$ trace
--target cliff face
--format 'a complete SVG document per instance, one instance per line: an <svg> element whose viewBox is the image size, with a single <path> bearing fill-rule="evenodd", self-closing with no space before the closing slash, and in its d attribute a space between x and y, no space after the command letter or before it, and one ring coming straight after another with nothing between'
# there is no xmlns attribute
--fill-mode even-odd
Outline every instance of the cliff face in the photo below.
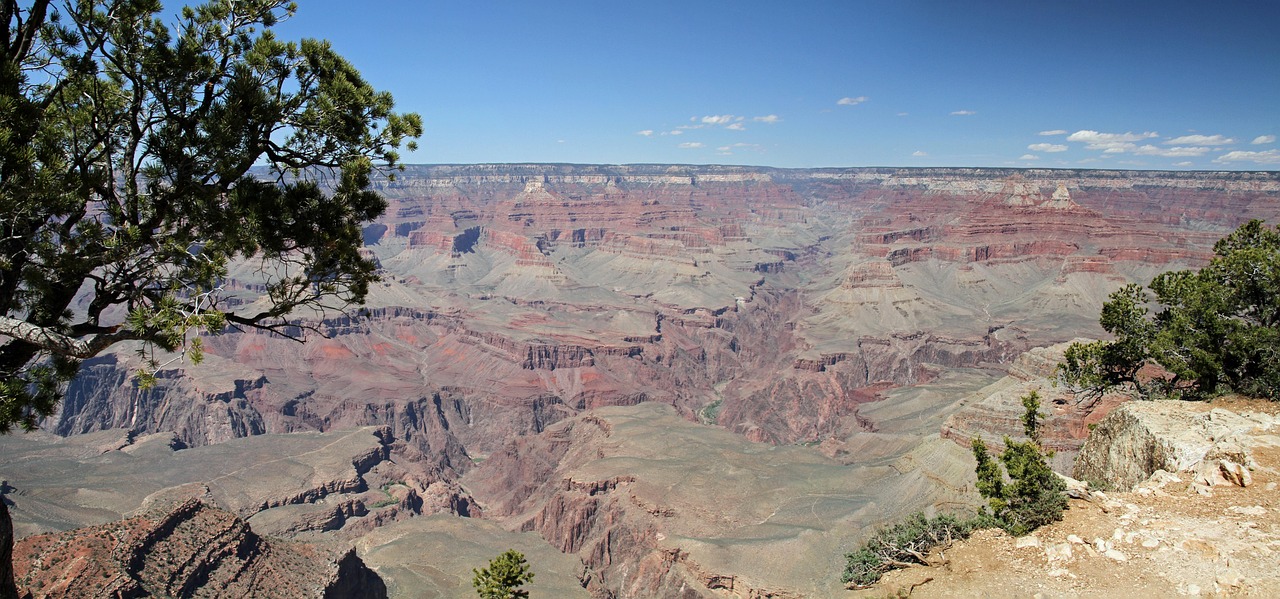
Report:
<svg viewBox="0 0 1280 599"><path fill-rule="evenodd" d="M1096 313L1107 293L1127 282L1146 283L1156 271L1203 264L1214 240L1246 218L1280 216L1280 177L1265 173L1178 173L1057 170L911 169L785 169L673 166L481 165L413 167L375 186L391 201L387 214L366 229L367 251L382 267L383 281L373 288L365 317L312 321L327 337L302 346L254 332L229 332L205 340L210 360L199 368L171 367L149 391L134 388L128 354L94 360L71 389L61 414L44 426L65 435L124 426L139 433L173 431L192 447L263 433L384 424L444 471L460 473L511 436L538 432L556 421L593 407L651 401L672 404L689 419L711 420L762 442L816 442L872 425L857 418L857 405L885 388L925 382L930 364L947 368L1004 364L1028 348L1097 333ZM227 304L252 303L266 283L252 264L233 268L224 293Z"/></svg>
<svg viewBox="0 0 1280 599"><path fill-rule="evenodd" d="M15 549L18 585L41 597L92 598L139 597L173 597L386 598L386 589L376 574L366 568L352 550L331 554L313 545L264 540L231 513L211 507L196 498L119 522L67 532L24 538Z"/></svg>

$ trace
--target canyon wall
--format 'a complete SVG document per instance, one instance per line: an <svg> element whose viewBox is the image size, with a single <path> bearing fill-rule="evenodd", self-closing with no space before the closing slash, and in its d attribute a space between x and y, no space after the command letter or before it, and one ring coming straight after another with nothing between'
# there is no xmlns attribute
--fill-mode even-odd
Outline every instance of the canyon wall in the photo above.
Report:
<svg viewBox="0 0 1280 599"><path fill-rule="evenodd" d="M935 405L956 412L943 433L953 439L1009 433L1010 398L1044 378L1013 360L1027 351L1083 336L1098 337L1097 312L1109 292L1167 270L1206 264L1215 241L1248 218L1280 221L1280 173L960 169L798 169L647 165L527 165L411 166L374 186L390 201L385 215L365 228L366 252L382 274L359 313L299 315L311 332L305 345L255 330L230 330L205 337L206 361L196 367L177 360L160 369L156 386L142 390L132 376L141 365L128 347L87 363L58 414L41 425L63 436L124 430L139 438L160 433L197 450L245 437L376 427L391 441L384 461L413 477L399 501L407 511L488 516L514 531L536 532L561 551L579 556L592 573L587 584L597 596L636 596L640 584L786 597L784 585L745 575L752 566L692 548L714 545L712 507L689 507L688 543L656 543L668 504L629 493L662 476L631 480L624 467L607 476L563 477L609 453L589 419L598 409L641 410L658 403L690 426L763 446L839 447L846 464L878 460L915 473L912 456L937 429L938 417L880 421L895 390L927 386L950 372L1012 373L1015 380L956 407L975 387ZM957 490L971 473L949 461L931 485L896 488L914 499L888 508L888 496L857 496L848 524L858 531L900 510L966 502ZM326 505L305 523L259 517L250 524L291 536L346 529L350 535L382 526L353 505ZM1086 426L1111 407L1053 397L1050 425L1060 457L1077 450ZM219 301L251 310L267 282L257 264L233 265Z"/></svg>

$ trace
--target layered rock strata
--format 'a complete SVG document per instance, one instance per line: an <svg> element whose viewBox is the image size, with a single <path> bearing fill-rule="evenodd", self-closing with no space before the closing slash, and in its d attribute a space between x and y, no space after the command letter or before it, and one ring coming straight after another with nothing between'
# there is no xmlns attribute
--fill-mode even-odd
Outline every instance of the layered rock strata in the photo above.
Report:
<svg viewBox="0 0 1280 599"><path fill-rule="evenodd" d="M751 531L794 549L820 536L830 556L840 554L829 532L770 537L777 527L740 527L746 521L778 523L767 514L740 514L729 529L747 531L730 542L710 527L720 507L666 499L666 473L636 474L632 466L662 459L612 453L616 438L585 433L562 449L555 437L564 427L585 432L592 410L631 410L696 428L678 440L697 447L699 435L724 433L743 443L818 445L828 463L873 467L958 485L969 470L943 459L944 475L922 466L931 455L965 451L951 442L922 441L953 403L920 391L909 408L886 405L955 372L1001 372L1024 350L1100 333L1097 311L1110 291L1169 269L1203 265L1215 240L1248 218L1280 219L1280 177L1273 173L1169 173L1134 171L936 169L782 169L688 166L482 165L413 167L377 185L390 202L386 215L365 228L365 252L382 273L361 315L309 314L301 324L321 333L303 345L255 331L229 331L205 338L206 361L198 367L170 362L149 390L134 385L132 347L89 363L46 429L114 445L89 456L103 472L145 454L196 457L253 438L376 427L375 457L338 465L285 490L269 477L223 471L210 475L231 484L264 484L272 493L238 496L211 484L256 530L299 537L359 535L420 513L491 514L502 522L537 533L591 565L593 590L626 595L644 588L822 595L826 590L757 575L770 565L745 560ZM1004 386L966 402L945 430L952 439L1019 432L1017 396L1034 387L1047 396L1048 442L1065 460L1109 406L1054 395L1021 365ZM15 472L15 514L28 532L113 520L133 507L135 493L112 494L98 478L37 484ZM221 299L225 306L256 310L271 271L247 263L232 265ZM843 524L857 528L892 519L894 507L869 496ZM755 453L714 447L669 467L686 471ZM521 499L475 482L479 505L457 483L472 480L479 469L528 493ZM278 460L260 448L237 459L294 473L297 459ZM893 492L960 502L922 483ZM150 494L175 483L145 479L136 486ZM788 505L751 496L740 500L789 512ZM546 473L553 481L520 479L519 469ZM670 406L661 416L644 412L654 403ZM860 490L839 488L828 496L854 496Z"/></svg>
<svg viewBox="0 0 1280 599"><path fill-rule="evenodd" d="M1070 342L1043 348L1035 348L1021 355L1009 366L1007 376L960 401L958 409L948 417L941 429L941 435L967 448L973 438L980 437L997 451L1002 450L1004 436L1023 441L1025 437L1022 417L1026 413L1021 398L1033 392L1039 395L1041 403L1039 432L1041 447L1054 452L1053 465L1059 472L1070 472L1073 464L1094 427L1129 398L1120 392L1097 395L1084 393L1078 394L1057 382L1057 366Z"/></svg>
<svg viewBox="0 0 1280 599"><path fill-rule="evenodd" d="M366 599L386 598L386 589L379 578L361 562L353 550L333 551L307 544L265 539L251 531L246 523L230 513L210 506L199 499L190 499L162 509L153 507L148 513L113 523L66 532L26 537L14 547L16 576L19 586L39 597L62 598L184 597L339 598Z"/></svg>

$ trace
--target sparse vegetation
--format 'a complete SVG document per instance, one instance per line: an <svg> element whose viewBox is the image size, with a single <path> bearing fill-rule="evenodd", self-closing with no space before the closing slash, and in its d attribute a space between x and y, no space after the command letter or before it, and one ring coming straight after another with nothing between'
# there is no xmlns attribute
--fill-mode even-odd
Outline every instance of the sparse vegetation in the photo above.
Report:
<svg viewBox="0 0 1280 599"><path fill-rule="evenodd" d="M1153 317L1148 311L1149 296L1139 285L1128 285L1112 294L1101 310L1100 323L1114 340L1072 344L1059 368L1061 379L1079 390L1097 394L1119 387L1131 387L1139 396L1205 399L1228 392L1280 400L1280 228L1268 228L1259 220L1251 220L1214 245L1214 258L1201 270L1170 271L1157 276L1149 286L1160 309ZM1138 374L1148 364L1158 365L1163 374L1145 379Z"/></svg>
<svg viewBox="0 0 1280 599"><path fill-rule="evenodd" d="M861 548L854 552L846 554L847 563L841 582L855 588L863 588L874 584L888 571L913 565L927 565L926 554L936 547L947 545L956 540L967 538L971 532L988 524L984 518L974 518L963 520L951 515L940 515L928 517L918 511L902 522L877 530Z"/></svg>
<svg viewBox="0 0 1280 599"><path fill-rule="evenodd" d="M712 425L716 424L723 402L723 398L718 398L707 405L699 411L699 420L704 424Z"/></svg>
<svg viewBox="0 0 1280 599"><path fill-rule="evenodd" d="M398 504L400 500L390 493L390 488L394 486L408 486L402 481L397 480L382 484L379 489L386 497L370 505L370 509L378 509Z"/></svg>
<svg viewBox="0 0 1280 599"><path fill-rule="evenodd" d="M993 460L981 438L973 438L972 447L976 462L977 490L988 502L988 507L975 516L965 519L946 514L928 517L918 511L904 521L878 530L859 550L846 554L846 567L841 580L853 588L863 588L874 584L888 571L913 565L927 565L926 554L933 549L967 537L975 530L998 527L1015 536L1024 535L1045 524L1061 520L1067 507L1064 482L1049 467L1048 460L1053 455L1039 446L1040 395L1033 391L1020 398L1025 410L1022 421L1028 440L1020 442L1004 437L1005 451Z"/></svg>
<svg viewBox="0 0 1280 599"><path fill-rule="evenodd" d="M489 562L487 567L473 570L473 586L481 599L520 599L529 597L528 591L519 588L532 580L534 575L523 554L510 548Z"/></svg>

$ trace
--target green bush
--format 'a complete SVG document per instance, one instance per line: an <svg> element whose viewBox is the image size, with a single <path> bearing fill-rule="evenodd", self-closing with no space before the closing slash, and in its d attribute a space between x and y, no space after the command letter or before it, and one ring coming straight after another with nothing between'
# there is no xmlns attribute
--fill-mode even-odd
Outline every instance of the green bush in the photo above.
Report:
<svg viewBox="0 0 1280 599"><path fill-rule="evenodd" d="M1000 528L1015 536L1024 535L1044 525L1061 520L1067 507L1065 482L1052 471L1047 461L1054 453L1042 449L1039 444L1039 394L1033 391L1021 399L1025 410L1023 422L1028 441L1014 441L1006 436L1003 441L1006 448L997 462L990 457L985 442L975 437L972 442L972 450L976 460L977 490L988 502L989 514Z"/></svg>
<svg viewBox="0 0 1280 599"><path fill-rule="evenodd" d="M877 530L863 546L856 551L846 554L847 563L842 578L843 583L857 587L867 587L878 581L883 574L891 570L917 564L926 565L926 554L935 547L947 545L955 540L967 538L973 530L984 527L986 520L981 518L961 520L952 515L940 515L930 518L917 511L902 522Z"/></svg>

